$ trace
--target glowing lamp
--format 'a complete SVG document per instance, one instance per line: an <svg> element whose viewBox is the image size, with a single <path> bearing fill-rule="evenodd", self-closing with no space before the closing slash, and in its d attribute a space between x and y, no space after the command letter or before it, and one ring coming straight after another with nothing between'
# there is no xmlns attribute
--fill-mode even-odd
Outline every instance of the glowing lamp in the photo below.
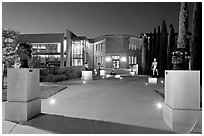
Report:
<svg viewBox="0 0 204 136"><path fill-rule="evenodd" d="M106 62L110 62L111 61L111 57L106 57Z"/></svg>
<svg viewBox="0 0 204 136"><path fill-rule="evenodd" d="M160 102L156 103L156 105L157 109L161 109L163 106L161 102Z"/></svg>
<svg viewBox="0 0 204 136"><path fill-rule="evenodd" d="M52 98L52 99L49 100L49 103L53 105L54 104L56 103L56 100Z"/></svg>
<svg viewBox="0 0 204 136"><path fill-rule="evenodd" d="M126 57L121 57L121 61L124 62L126 62Z"/></svg>

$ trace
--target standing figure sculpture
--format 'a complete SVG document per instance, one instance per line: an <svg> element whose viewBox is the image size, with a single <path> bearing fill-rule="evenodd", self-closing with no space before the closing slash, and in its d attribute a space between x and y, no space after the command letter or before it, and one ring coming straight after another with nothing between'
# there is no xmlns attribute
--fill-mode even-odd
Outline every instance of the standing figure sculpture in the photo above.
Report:
<svg viewBox="0 0 204 136"><path fill-rule="evenodd" d="M29 68L28 63L28 61L31 57L31 53L32 51L30 45L25 43L20 43L17 47L17 51L16 51L20 59L20 64L21 64L19 68Z"/></svg>
<svg viewBox="0 0 204 136"><path fill-rule="evenodd" d="M157 62L155 57L153 63L152 61L152 66L151 67L153 71L153 76L155 76L155 72L156 72L156 76L158 76L158 75Z"/></svg>

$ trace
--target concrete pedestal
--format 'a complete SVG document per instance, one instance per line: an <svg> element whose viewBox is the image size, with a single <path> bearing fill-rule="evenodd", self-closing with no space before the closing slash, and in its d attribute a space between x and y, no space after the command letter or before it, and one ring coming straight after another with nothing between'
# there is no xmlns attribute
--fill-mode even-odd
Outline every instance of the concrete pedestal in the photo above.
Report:
<svg viewBox="0 0 204 136"><path fill-rule="evenodd" d="M148 83L153 84L157 84L158 81L157 78L155 78L149 77L148 79Z"/></svg>
<svg viewBox="0 0 204 136"><path fill-rule="evenodd" d="M28 101L39 97L40 90L39 81L39 70L37 69L17 68L8 69L7 84L8 88L7 89L7 101Z"/></svg>
<svg viewBox="0 0 204 136"><path fill-rule="evenodd" d="M16 69L18 68L14 69L8 69L7 84L8 87L7 92L7 101L5 105L5 120L12 121L27 121L33 117L41 113L41 103L39 97L40 93L39 80L39 69L34 69L22 68Z"/></svg>
<svg viewBox="0 0 204 136"><path fill-rule="evenodd" d="M198 71L188 71L176 70L178 71L170 70L166 70L165 73L165 101L163 109L163 118L165 122L172 130L177 131L183 133L187 133L192 128L194 124L197 119L196 115L195 117L196 112L200 111L200 72Z"/></svg>
<svg viewBox="0 0 204 136"><path fill-rule="evenodd" d="M82 71L82 75L81 79L84 80L92 80L93 79L92 76L92 71Z"/></svg>
<svg viewBox="0 0 204 136"><path fill-rule="evenodd" d="M11 102L9 101L5 103L5 120L12 121L27 121L33 117L41 113L41 101L38 97L37 99L27 102Z"/></svg>
<svg viewBox="0 0 204 136"><path fill-rule="evenodd" d="M199 125L201 121L199 119L198 121L199 113L200 115L202 111L196 110L177 109L173 109L167 105L165 103L163 106L163 119L165 122L171 129L172 130L176 132L183 133L190 133L190 131L192 131L199 122ZM197 128L195 129L200 129L201 128ZM201 131L199 130L198 130L196 131Z"/></svg>
<svg viewBox="0 0 204 136"><path fill-rule="evenodd" d="M100 76L105 76L105 70L100 70Z"/></svg>
<svg viewBox="0 0 204 136"><path fill-rule="evenodd" d="M137 75L135 73L137 72L130 72L131 77L132 76L133 76Z"/></svg>

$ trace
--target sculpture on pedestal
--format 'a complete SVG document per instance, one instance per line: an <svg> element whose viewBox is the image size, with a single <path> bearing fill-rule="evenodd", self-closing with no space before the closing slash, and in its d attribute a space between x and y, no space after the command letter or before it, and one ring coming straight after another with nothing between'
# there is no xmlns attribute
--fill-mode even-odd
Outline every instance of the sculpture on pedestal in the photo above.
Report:
<svg viewBox="0 0 204 136"><path fill-rule="evenodd" d="M156 72L156 76L158 76L157 62L155 57L154 60L152 63L152 64L151 68L153 72L153 76L155 76L155 72Z"/></svg>
<svg viewBox="0 0 204 136"><path fill-rule="evenodd" d="M28 60L32 57L31 56L32 51L30 45L25 43L20 43L17 47L17 51L16 51L18 55L20 58L20 62L21 64L19 68L29 68L28 64Z"/></svg>

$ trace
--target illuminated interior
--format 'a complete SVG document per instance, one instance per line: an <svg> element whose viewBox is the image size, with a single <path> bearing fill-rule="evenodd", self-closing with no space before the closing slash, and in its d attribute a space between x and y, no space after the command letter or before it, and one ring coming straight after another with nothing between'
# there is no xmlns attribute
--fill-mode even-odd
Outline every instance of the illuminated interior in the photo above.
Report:
<svg viewBox="0 0 204 136"><path fill-rule="evenodd" d="M75 66L80 66L84 64L84 49L86 45L86 41L84 40L75 40L77 41L72 41L72 65Z"/></svg>

